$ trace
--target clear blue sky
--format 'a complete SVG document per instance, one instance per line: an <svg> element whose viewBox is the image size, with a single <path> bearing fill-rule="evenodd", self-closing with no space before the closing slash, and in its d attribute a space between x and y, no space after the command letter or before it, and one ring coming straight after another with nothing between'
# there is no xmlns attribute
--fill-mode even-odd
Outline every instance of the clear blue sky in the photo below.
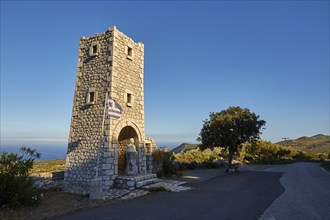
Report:
<svg viewBox="0 0 330 220"><path fill-rule="evenodd" d="M231 106L239 106L249 108L267 122L262 138L273 142L280 141L282 137L296 138L304 135L308 136L320 133L329 134L329 1L227 1L157 2L57 1L53 2L31 1L1 1L1 140L47 139L64 140L68 138L75 82L79 36L88 36L105 31L113 25L136 41L145 43L145 120L147 136L153 136L157 142L195 142L203 123L211 112L223 110Z"/></svg>

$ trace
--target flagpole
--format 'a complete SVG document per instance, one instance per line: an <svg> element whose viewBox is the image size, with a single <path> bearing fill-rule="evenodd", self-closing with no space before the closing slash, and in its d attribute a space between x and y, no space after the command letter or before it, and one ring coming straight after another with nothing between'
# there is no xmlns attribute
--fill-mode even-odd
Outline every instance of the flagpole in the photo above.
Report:
<svg viewBox="0 0 330 220"><path fill-rule="evenodd" d="M104 141L103 135L104 127L105 117L107 105L108 93L107 91L106 93L104 103L104 109L102 122L101 131L100 140L98 149L97 154L97 162L96 173L96 177L94 178L98 178L99 176L99 170L100 156L101 146Z"/></svg>

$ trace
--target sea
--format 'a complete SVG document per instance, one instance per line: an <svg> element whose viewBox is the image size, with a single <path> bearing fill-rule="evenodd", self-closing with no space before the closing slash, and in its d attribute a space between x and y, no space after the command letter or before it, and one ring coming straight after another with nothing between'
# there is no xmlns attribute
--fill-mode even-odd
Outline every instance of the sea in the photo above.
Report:
<svg viewBox="0 0 330 220"><path fill-rule="evenodd" d="M14 153L18 152L19 148L24 146L27 147L34 149L42 155L39 159L40 160L50 160L54 159L65 158L67 153L67 144L69 144L65 141L1 141L0 148L0 154L5 151L7 152ZM157 146L160 147L174 148L180 145L182 143L180 142L156 142Z"/></svg>

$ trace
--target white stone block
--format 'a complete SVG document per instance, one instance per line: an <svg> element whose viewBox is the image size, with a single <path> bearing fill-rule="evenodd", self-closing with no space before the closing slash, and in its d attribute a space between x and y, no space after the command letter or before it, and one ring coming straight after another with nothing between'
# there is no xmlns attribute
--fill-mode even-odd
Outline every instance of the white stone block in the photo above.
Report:
<svg viewBox="0 0 330 220"><path fill-rule="evenodd" d="M102 169L107 170L111 169L111 164L103 164L102 167Z"/></svg>
<svg viewBox="0 0 330 220"><path fill-rule="evenodd" d="M104 157L109 158L107 157L111 157L111 153L109 152L104 152Z"/></svg>
<svg viewBox="0 0 330 220"><path fill-rule="evenodd" d="M102 182L101 178L95 178L97 179L92 179L90 183L91 185L89 198L92 199L101 199L102 197L103 190L102 187Z"/></svg>
<svg viewBox="0 0 330 220"><path fill-rule="evenodd" d="M110 177L108 176L103 176L102 179L105 180L110 180Z"/></svg>
<svg viewBox="0 0 330 220"><path fill-rule="evenodd" d="M127 184L127 186L131 187L135 186L135 181L128 181Z"/></svg>

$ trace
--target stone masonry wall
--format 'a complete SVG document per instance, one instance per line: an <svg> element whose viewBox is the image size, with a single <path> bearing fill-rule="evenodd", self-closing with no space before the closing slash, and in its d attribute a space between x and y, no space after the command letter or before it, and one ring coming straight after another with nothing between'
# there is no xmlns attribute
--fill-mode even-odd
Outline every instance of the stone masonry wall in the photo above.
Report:
<svg viewBox="0 0 330 220"><path fill-rule="evenodd" d="M109 83L107 79L111 76L111 62L107 59L111 55L113 40L111 30L101 34L97 34L89 38L81 37L80 41L78 59L78 69L76 79L75 93L73 106L67 157L66 164L67 170L65 174L65 181L80 186L88 186L91 179L95 177L96 172L95 168L97 163L98 151L100 141L101 129L104 107L105 96ZM86 99L90 91L95 91L94 104L88 104ZM92 44L98 44L98 50L97 55L93 56L89 55ZM109 130L107 122L104 130ZM105 138L109 134L105 134Z"/></svg>
<svg viewBox="0 0 330 220"><path fill-rule="evenodd" d="M133 121L139 129L140 135L142 139L141 141L144 142L144 89L143 64L144 66L144 45L141 43L136 43L124 34L116 29L114 29L113 51L112 60L113 65L112 69L110 93L111 97L121 104L124 110L121 119L129 119ZM133 99L131 105L128 104L125 97L127 93L131 94ZM111 125L114 128L118 123L118 119L110 119ZM128 56L127 51L129 46L132 50L132 56Z"/></svg>
<svg viewBox="0 0 330 220"><path fill-rule="evenodd" d="M90 187L90 180L94 178L96 174L96 167L99 163L98 170L101 178L104 192L114 185L114 181L118 174L118 139L120 131L127 126L132 127L136 132L138 136L137 149L139 153L139 173L146 173L146 156L144 146L145 133L144 128L144 81L143 76L144 54L144 45L141 43L136 43L113 26L108 31L87 38L81 37L79 46L78 65L74 99L66 164L65 181L70 184L86 187ZM119 103L123 109L122 117L117 119L106 116L103 135L105 142L101 148L98 161L98 152L101 134L102 120L106 91L112 99ZM93 102L89 102L91 96L94 98Z"/></svg>
<svg viewBox="0 0 330 220"><path fill-rule="evenodd" d="M143 74L144 54L144 45L141 43L136 43L131 39L114 27L109 30L111 30L113 34L113 44L112 53L109 59L112 63L110 81L110 86L108 90L109 94L114 100L120 104L123 109L122 115L120 119L110 118L109 122L110 126L108 131L105 131L109 134L107 142L112 143L104 149L102 173L103 179L103 189L105 190L114 185L114 181L118 175L118 151L119 145L118 140L120 131L126 126L132 126L138 135L138 143L135 144L139 153L139 173L143 173L146 168L144 157L144 134L144 88ZM127 94L131 94L132 98L131 103L128 103ZM131 55L128 54L128 48L131 48Z"/></svg>

